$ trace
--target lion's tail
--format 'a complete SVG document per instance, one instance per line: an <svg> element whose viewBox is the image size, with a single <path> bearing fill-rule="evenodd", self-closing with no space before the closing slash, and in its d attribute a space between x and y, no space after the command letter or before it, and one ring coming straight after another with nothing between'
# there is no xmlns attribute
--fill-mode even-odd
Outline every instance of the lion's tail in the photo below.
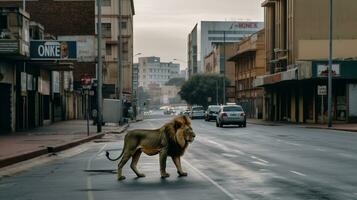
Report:
<svg viewBox="0 0 357 200"><path fill-rule="evenodd" d="M107 150L106 153L106 157L111 161L116 161L121 158L124 152L124 148L120 155L116 158L114 159L110 158L110 154Z"/></svg>

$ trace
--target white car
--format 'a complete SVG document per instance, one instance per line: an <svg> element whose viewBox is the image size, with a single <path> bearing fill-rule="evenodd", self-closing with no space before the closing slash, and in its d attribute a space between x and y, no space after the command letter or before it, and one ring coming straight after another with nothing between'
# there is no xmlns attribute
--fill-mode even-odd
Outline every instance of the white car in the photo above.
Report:
<svg viewBox="0 0 357 200"><path fill-rule="evenodd" d="M200 118L198 119L203 119L205 115L205 111L203 107L201 106L193 106L191 110L190 115L191 119Z"/></svg>
<svg viewBox="0 0 357 200"><path fill-rule="evenodd" d="M246 115L242 107L238 105L224 105L226 106L221 106L221 107L217 116L216 121L216 126L219 127L223 127L223 125L238 125L241 127L246 127Z"/></svg>

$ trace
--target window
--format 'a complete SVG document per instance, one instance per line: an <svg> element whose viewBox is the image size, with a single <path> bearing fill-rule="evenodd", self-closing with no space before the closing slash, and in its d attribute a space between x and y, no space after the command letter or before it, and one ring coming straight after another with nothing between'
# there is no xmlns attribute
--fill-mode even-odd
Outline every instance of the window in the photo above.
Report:
<svg viewBox="0 0 357 200"><path fill-rule="evenodd" d="M110 44L106 44L106 55L112 55L112 48Z"/></svg>
<svg viewBox="0 0 357 200"><path fill-rule="evenodd" d="M243 111L242 107L236 106L232 106L228 107L224 107L223 110L225 112L239 111Z"/></svg>
<svg viewBox="0 0 357 200"><path fill-rule="evenodd" d="M111 5L111 0L102 0L102 7L110 7Z"/></svg>
<svg viewBox="0 0 357 200"><path fill-rule="evenodd" d="M121 28L123 29L127 29L127 22L126 21L122 21L121 24Z"/></svg>
<svg viewBox="0 0 357 200"><path fill-rule="evenodd" d="M7 17L6 15L0 15L0 31L4 30L2 29L7 29L8 28L8 24Z"/></svg>
<svg viewBox="0 0 357 200"><path fill-rule="evenodd" d="M111 23L102 23L102 31L103 37L111 37Z"/></svg>

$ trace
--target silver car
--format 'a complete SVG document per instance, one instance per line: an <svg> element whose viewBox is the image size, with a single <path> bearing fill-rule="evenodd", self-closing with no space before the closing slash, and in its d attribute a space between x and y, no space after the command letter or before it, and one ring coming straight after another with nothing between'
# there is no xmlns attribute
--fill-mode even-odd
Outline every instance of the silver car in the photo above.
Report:
<svg viewBox="0 0 357 200"><path fill-rule="evenodd" d="M203 119L204 117L205 112L203 107L201 106L193 106L190 114L191 119L200 118L198 119Z"/></svg>
<svg viewBox="0 0 357 200"><path fill-rule="evenodd" d="M225 105L220 107L220 109L216 119L216 126L219 127L223 127L223 125L238 125L241 127L246 127L246 115L242 107L238 105Z"/></svg>

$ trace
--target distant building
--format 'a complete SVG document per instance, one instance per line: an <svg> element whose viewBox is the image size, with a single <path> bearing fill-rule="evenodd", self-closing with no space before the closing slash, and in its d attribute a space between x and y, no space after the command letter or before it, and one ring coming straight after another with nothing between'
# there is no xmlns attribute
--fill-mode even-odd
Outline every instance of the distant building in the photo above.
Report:
<svg viewBox="0 0 357 200"><path fill-rule="evenodd" d="M118 67L118 56L119 16L119 2L121 2L121 25L122 47L123 83L123 92L125 100L131 101L132 85L133 49L133 16L135 15L134 0L102 0L102 30L105 46L105 56L103 68L104 69L103 78L103 85L104 97L115 97L117 85L118 75L117 71ZM96 24L97 22L97 14L96 16ZM95 10L97 13L97 8Z"/></svg>
<svg viewBox="0 0 357 200"><path fill-rule="evenodd" d="M137 98L137 93L139 85L139 65L138 63L134 63L133 65L132 74L132 94L134 98Z"/></svg>
<svg viewBox="0 0 357 200"><path fill-rule="evenodd" d="M197 58L198 54L198 41L197 32L198 32L197 28L198 24L197 23L191 32L188 37L188 43L187 47L188 47L187 51L188 55L188 77L189 79L192 75L197 74L198 70L198 62Z"/></svg>
<svg viewBox="0 0 357 200"><path fill-rule="evenodd" d="M258 88L253 86L253 80L258 76L265 75L265 68L266 64L265 59L265 35L264 29L260 31L241 41L241 42L234 45L234 54L229 60L235 64L236 98L237 103L241 105L244 109L246 113L248 118L263 118L263 98L264 92L262 88Z"/></svg>
<svg viewBox="0 0 357 200"><path fill-rule="evenodd" d="M140 58L139 59L139 87L149 88L148 87L148 85L153 84L157 84L161 86L165 85L171 78L175 78L180 76L180 64L178 64L170 62L160 62L160 58L158 57L142 57Z"/></svg>
<svg viewBox="0 0 357 200"><path fill-rule="evenodd" d="M237 21L201 21L193 30L189 36L188 40L189 46L188 56L189 65L189 69L195 70L194 66L195 67L194 63L202 62L197 65L197 73L205 73L205 67L204 63L205 57L209 55L212 51L215 43L232 43L241 41L244 38L260 30L265 26L263 22ZM195 55L198 55L199 61L195 61ZM194 42L198 40L201 42L197 45L198 44ZM197 50L194 49L195 45L197 46ZM191 73L195 74L195 71Z"/></svg>

